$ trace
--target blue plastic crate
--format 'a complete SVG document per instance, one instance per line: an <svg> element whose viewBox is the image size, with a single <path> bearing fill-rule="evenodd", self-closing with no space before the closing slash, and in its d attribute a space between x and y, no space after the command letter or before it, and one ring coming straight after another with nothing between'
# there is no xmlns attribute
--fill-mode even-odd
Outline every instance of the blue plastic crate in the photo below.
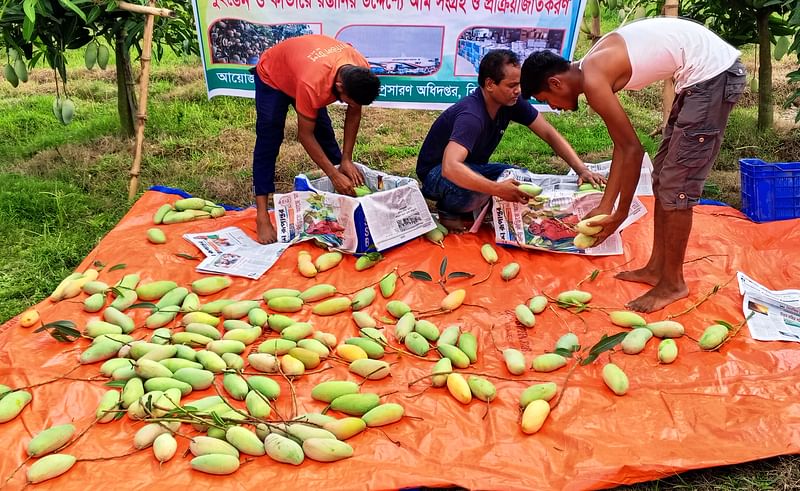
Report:
<svg viewBox="0 0 800 491"><path fill-rule="evenodd" d="M742 210L752 221L760 222L800 218L800 162L784 162L773 163L765 162L759 159L740 159Z"/></svg>

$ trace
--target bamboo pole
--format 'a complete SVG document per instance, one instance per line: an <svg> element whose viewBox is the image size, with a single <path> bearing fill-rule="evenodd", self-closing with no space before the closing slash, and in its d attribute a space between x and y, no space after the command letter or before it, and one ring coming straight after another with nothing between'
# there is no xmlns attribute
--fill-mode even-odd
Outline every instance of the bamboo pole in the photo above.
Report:
<svg viewBox="0 0 800 491"><path fill-rule="evenodd" d="M150 2L149 6L127 3L129 2L121 1L117 3L119 9L135 13L172 18L176 17L174 11L167 9L154 7L154 2Z"/></svg>
<svg viewBox="0 0 800 491"><path fill-rule="evenodd" d="M668 120L675 97L675 88L673 79L668 79L663 82L662 97L662 118L660 126L654 130L651 134L652 137L662 132ZM679 0L666 0L663 9L664 15L668 17L678 17Z"/></svg>
<svg viewBox="0 0 800 491"><path fill-rule="evenodd" d="M132 201L137 191L142 157L145 122L147 118L147 102L153 31L155 16L162 15L162 11L169 13L168 18L175 14L166 9L154 8L155 0L150 0L147 7L120 2L119 7L132 12L140 12L146 14L141 60L142 69L140 77L140 94L137 114L136 141L133 164L130 173L131 177L129 185L128 199Z"/></svg>

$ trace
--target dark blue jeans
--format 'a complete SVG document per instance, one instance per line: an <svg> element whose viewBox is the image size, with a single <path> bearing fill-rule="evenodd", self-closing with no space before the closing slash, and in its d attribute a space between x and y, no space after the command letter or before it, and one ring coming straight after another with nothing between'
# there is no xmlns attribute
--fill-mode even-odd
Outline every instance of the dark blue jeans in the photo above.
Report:
<svg viewBox="0 0 800 491"><path fill-rule="evenodd" d="M256 122L256 140L253 155L253 186L255 195L266 195L275 191L275 185L274 181L276 160L283 140L286 117L289 105L295 106L295 101L286 94L267 85L256 74L255 78ZM341 164L341 152L335 137L330 118L325 107L318 111L315 126L314 135L328 159L335 165Z"/></svg>
<svg viewBox="0 0 800 491"><path fill-rule="evenodd" d="M438 165L429 171L423 181L422 192L425 197L436 202L437 209L441 212L452 214L464 214L478 210L487 202L490 196L462 188L442 176L442 166ZM511 165L503 163L488 163L486 164L465 164L472 170L490 180L495 181L506 169L515 168Z"/></svg>

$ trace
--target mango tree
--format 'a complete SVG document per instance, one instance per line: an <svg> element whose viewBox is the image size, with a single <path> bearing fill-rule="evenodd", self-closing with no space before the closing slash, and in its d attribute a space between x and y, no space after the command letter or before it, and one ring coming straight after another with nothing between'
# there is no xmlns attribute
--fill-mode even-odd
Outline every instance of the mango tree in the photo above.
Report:
<svg viewBox="0 0 800 491"><path fill-rule="evenodd" d="M772 45L776 46L775 57L783 56L787 48L789 36L797 34L797 26L800 22L800 0L706 0L702 1L684 1L682 14L700 21L735 46L754 43L758 45L758 74L757 83L752 83L751 88L758 90L758 127L761 132L772 127L773 121L772 76ZM796 38L791 49L796 52L798 48L798 42Z"/></svg>
<svg viewBox="0 0 800 491"><path fill-rule="evenodd" d="M141 55L141 44L144 28L144 16L120 10L116 0L34 0L6 1L0 7L0 47L5 47L7 64L4 69L5 78L14 85L26 79L28 70L43 62L53 70L55 85L54 116L65 125L70 122L74 113L74 105L69 97L65 51L84 48L86 68L92 69L95 65L105 70L112 46L115 54L120 130L123 135L133 136L135 127L136 99L133 91L134 85L130 54L132 47ZM155 47L153 55L158 60L163 54L166 45L178 54L199 53L192 15L185 2L166 0L160 2L160 6L174 11L178 15L172 19L156 18L153 42Z"/></svg>

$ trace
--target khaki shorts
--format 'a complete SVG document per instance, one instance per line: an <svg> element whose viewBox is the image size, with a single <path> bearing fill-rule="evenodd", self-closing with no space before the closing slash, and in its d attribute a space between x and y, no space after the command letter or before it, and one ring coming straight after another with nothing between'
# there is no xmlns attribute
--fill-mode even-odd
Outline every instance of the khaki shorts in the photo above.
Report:
<svg viewBox="0 0 800 491"><path fill-rule="evenodd" d="M730 112L743 93L746 82L746 70L738 59L730 68L712 79L684 88L676 97L663 133L663 139L654 161L653 180L654 195L666 210L687 209L697 204L702 194L705 181L718 154Z"/></svg>

